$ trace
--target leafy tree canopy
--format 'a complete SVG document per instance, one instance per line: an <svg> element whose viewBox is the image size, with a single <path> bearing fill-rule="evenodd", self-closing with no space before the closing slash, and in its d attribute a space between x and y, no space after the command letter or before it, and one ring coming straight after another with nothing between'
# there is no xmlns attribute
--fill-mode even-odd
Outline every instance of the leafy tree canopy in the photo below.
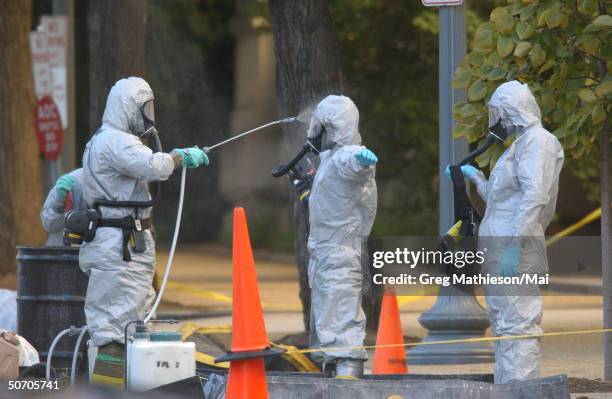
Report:
<svg viewBox="0 0 612 399"><path fill-rule="evenodd" d="M465 137L471 143L482 142L487 126L487 102L495 88L502 82L514 79L528 83L539 103L543 117L543 124L559 138L566 152L567 157L581 162L570 162L572 172L587 184L592 198L596 198L598 189L596 178L598 174L596 150L599 135L609 112L612 93L612 78L608 72L612 62L612 16L608 15L604 0L507 0L507 4L493 9L488 20L479 25L471 42L471 50L456 70L453 87L467 89L468 100L454 106L454 115L457 122L453 133L454 137ZM492 166L503 151L503 147L498 145L476 159L480 166Z"/></svg>

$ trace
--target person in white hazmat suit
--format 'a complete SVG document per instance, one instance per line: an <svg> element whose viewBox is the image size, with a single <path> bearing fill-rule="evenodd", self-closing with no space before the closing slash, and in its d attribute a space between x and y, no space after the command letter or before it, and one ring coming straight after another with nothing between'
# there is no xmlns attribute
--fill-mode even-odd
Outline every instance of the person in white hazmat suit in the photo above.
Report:
<svg viewBox="0 0 612 399"><path fill-rule="evenodd" d="M479 247L488 249L482 272L500 276L516 276L523 273L541 275L548 273L548 266L544 234L554 214L559 186L559 177L564 159L564 152L557 138L542 126L540 110L528 86L517 81L512 81L500 85L493 94L489 102L489 128L500 120L507 133L515 133L515 140L498 159L487 180L482 172L469 165L461 167L462 173L476 185L478 193L486 201L486 211L479 229ZM485 286L489 318L494 336L509 336L543 333L540 325L542 317L542 299L537 285L521 286L502 287ZM540 352L538 339L497 340L495 344L495 383L506 383L538 377Z"/></svg>
<svg viewBox="0 0 612 399"><path fill-rule="evenodd" d="M121 386L123 382L124 362L124 328L128 322L143 319L151 305L155 295L152 285L155 263L155 243L149 228L151 208L110 207L99 206L101 217L94 239L81 247L79 259L80 267L89 277L85 306L86 319L92 344L99 348L94 369L93 382ZM102 125L87 144L83 156L83 191L86 202L91 206L99 199L115 201L147 201L151 199L147 182L165 180L177 169L184 165L191 168L208 163L208 158L202 150L195 148L176 149L170 153L154 152L142 143L141 138L152 132L157 133L154 127L153 92L147 82L140 78L132 77L118 81L110 90L102 120ZM123 229L116 227L104 227L109 221L124 219L132 223L127 238ZM135 236L138 229L144 241L142 248L137 248Z"/></svg>
<svg viewBox="0 0 612 399"><path fill-rule="evenodd" d="M46 246L63 246L64 219L66 211L73 210L87 210L87 205L83 198L82 187L82 167L60 177L57 181L54 187L50 190L40 213L41 222L48 235Z"/></svg>
<svg viewBox="0 0 612 399"><path fill-rule="evenodd" d="M350 348L363 346L366 322L361 305L362 291L362 257L367 256L364 248L375 218L377 206L377 189L375 181L375 165L378 160L374 153L361 145L361 137L358 130L359 114L355 105L348 97L331 95L320 102L312 113L308 137L311 142L319 141L320 164L315 175L309 200L310 230L308 241L310 260L308 271L311 293L311 347L324 349L311 355L318 361L336 365L336 376L360 378L363 374L363 363L367 358L365 350ZM347 347L346 350L324 351L333 347Z"/></svg>

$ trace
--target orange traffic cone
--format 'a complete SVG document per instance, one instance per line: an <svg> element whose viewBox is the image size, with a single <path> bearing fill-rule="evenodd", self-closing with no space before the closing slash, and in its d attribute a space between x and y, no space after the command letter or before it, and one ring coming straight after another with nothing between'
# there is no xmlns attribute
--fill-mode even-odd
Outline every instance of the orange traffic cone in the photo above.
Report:
<svg viewBox="0 0 612 399"><path fill-rule="evenodd" d="M405 374L408 372L406 363L404 343L397 300L395 293L391 290L386 290L383 299L381 310L377 335L376 346L373 361L372 374Z"/></svg>
<svg viewBox="0 0 612 399"><path fill-rule="evenodd" d="M232 334L231 351L227 354L216 359L216 362L231 361L226 390L226 399L267 399L268 395L263 357L283 353L281 351L270 348L265 328L257 284L253 258L244 209L239 207L234 209L232 268L232 281L233 285L232 300Z"/></svg>

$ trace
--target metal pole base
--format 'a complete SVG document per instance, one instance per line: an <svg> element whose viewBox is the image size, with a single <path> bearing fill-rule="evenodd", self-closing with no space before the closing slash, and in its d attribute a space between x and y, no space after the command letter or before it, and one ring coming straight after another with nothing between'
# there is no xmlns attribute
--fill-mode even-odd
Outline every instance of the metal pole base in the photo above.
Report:
<svg viewBox="0 0 612 399"><path fill-rule="evenodd" d="M461 290L453 286L441 287L438 298L432 308L421 315L419 319L420 324L429 330L428 336L422 342L429 342L477 338L483 337L485 331L489 326L489 321L486 312L478 302L473 294L473 290L469 289ZM417 346L407 351L408 363L425 365L442 364L465 364L494 362L494 352L489 342L464 342L466 343L436 344Z"/></svg>

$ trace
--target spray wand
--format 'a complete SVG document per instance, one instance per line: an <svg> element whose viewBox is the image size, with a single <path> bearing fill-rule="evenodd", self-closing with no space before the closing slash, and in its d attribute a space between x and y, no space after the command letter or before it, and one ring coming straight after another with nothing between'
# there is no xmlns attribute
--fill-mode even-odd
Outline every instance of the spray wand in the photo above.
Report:
<svg viewBox="0 0 612 399"><path fill-rule="evenodd" d="M297 120L299 117L290 117L268 123L250 130L244 132L211 146L206 146L202 148L205 153L208 153L215 148L222 146L228 143L263 129L277 124L286 123L290 123Z"/></svg>

